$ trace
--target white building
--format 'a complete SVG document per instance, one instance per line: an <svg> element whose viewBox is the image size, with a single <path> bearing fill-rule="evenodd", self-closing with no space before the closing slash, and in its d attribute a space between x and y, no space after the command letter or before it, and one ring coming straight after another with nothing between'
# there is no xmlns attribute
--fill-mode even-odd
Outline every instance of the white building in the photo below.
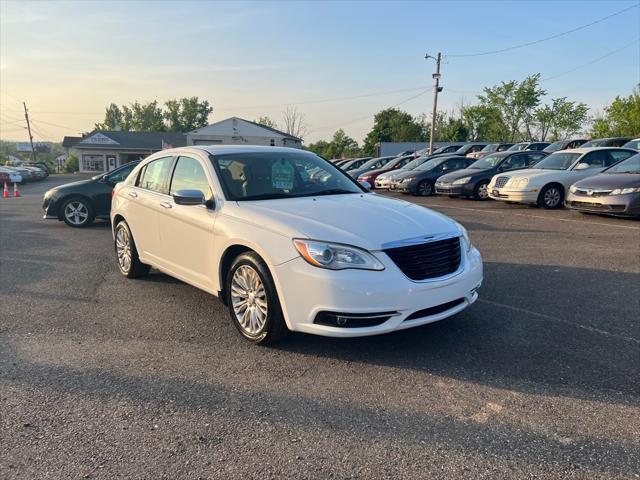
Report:
<svg viewBox="0 0 640 480"><path fill-rule="evenodd" d="M295 137L284 132L237 117L232 117L192 131L187 134L187 145L235 144L248 145L282 146L296 148L302 148L302 139Z"/></svg>

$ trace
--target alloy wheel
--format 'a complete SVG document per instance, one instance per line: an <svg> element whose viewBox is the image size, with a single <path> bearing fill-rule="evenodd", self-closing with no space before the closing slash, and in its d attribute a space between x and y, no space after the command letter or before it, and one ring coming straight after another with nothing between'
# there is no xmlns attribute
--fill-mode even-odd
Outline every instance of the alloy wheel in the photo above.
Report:
<svg viewBox="0 0 640 480"><path fill-rule="evenodd" d="M259 334L263 329L267 320L268 306L265 288L259 275L251 266L245 265L241 265L233 274L231 285L231 300L234 313L240 327L249 335L253 336Z"/></svg>
<svg viewBox="0 0 640 480"><path fill-rule="evenodd" d="M89 216L89 212L87 206L83 202L79 201L72 201L67 203L64 210L64 215L69 223L75 226L80 226L84 224L87 220Z"/></svg>
<svg viewBox="0 0 640 480"><path fill-rule="evenodd" d="M561 193L557 188L553 187L548 189L544 192L543 201L545 205L549 208L553 208L557 206L561 199Z"/></svg>
<svg viewBox="0 0 640 480"><path fill-rule="evenodd" d="M478 195L482 200L487 199L489 198L488 189L488 184L484 183L479 186L478 191Z"/></svg>
<svg viewBox="0 0 640 480"><path fill-rule="evenodd" d="M424 182L419 185L419 194L422 196L427 196L431 195L432 191L432 187L430 182Z"/></svg>
<svg viewBox="0 0 640 480"><path fill-rule="evenodd" d="M128 273L131 267L132 256L131 241L128 232L124 227L119 227L116 233L116 252L119 266L123 272Z"/></svg>

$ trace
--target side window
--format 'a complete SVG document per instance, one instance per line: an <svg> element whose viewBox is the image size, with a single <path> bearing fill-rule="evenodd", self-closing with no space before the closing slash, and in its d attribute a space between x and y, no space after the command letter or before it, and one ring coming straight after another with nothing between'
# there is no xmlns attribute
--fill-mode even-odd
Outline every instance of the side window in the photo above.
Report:
<svg viewBox="0 0 640 480"><path fill-rule="evenodd" d="M119 182L124 181L131 172L136 165L132 164L126 166L111 174L107 178L110 182L115 183Z"/></svg>
<svg viewBox="0 0 640 480"><path fill-rule="evenodd" d="M471 148L470 153L472 153L477 152L482 150L486 145L473 145Z"/></svg>
<svg viewBox="0 0 640 480"><path fill-rule="evenodd" d="M610 158L606 150L599 150L586 154L580 161L580 163L585 163L589 165L589 168L604 168L606 165L606 163Z"/></svg>
<svg viewBox="0 0 640 480"><path fill-rule="evenodd" d="M523 168L527 166L527 154L516 154L508 158L503 165L503 170L511 170L516 169Z"/></svg>
<svg viewBox="0 0 640 480"><path fill-rule="evenodd" d="M173 158L171 157L166 157L152 161L145 166L139 177L137 186L141 188L160 193L167 194L168 192L168 182L169 170L171 166Z"/></svg>
<svg viewBox="0 0 640 480"><path fill-rule="evenodd" d="M608 152L611 158L606 162L606 166L610 166L618 162L626 159L633 155L630 151L620 150L612 150Z"/></svg>
<svg viewBox="0 0 640 480"><path fill-rule="evenodd" d="M170 194L174 194L176 191L185 189L194 190L198 190L202 192L206 200L212 199L212 193L204 170L201 164L196 159L182 156L178 158L172 177L170 189Z"/></svg>
<svg viewBox="0 0 640 480"><path fill-rule="evenodd" d="M451 171L459 169L464 167L465 160L461 159L451 159L447 161L446 160L446 164L447 170Z"/></svg>

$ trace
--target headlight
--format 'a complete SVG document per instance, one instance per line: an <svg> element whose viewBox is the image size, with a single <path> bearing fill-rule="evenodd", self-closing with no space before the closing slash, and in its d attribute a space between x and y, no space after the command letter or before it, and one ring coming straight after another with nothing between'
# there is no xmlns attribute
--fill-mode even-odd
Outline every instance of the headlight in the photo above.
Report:
<svg viewBox="0 0 640 480"><path fill-rule="evenodd" d="M453 182L454 185L463 184L467 183L470 181L471 177L465 177L458 179Z"/></svg>
<svg viewBox="0 0 640 480"><path fill-rule="evenodd" d="M575 185L571 185L570 188L570 192L572 193L576 193L578 189L577 188Z"/></svg>
<svg viewBox="0 0 640 480"><path fill-rule="evenodd" d="M529 178L527 178L526 177L515 181L514 183L514 187L519 188L525 188L529 183Z"/></svg>
<svg viewBox="0 0 640 480"><path fill-rule="evenodd" d="M462 235L463 241L464 239L464 247L467 253L469 253L471 249L472 245L468 232L464 226L457 222L455 222L459 229Z"/></svg>
<svg viewBox="0 0 640 480"><path fill-rule="evenodd" d="M310 264L317 267L335 270L349 269L380 270L384 270L384 265L374 256L370 253L362 249L356 247L313 240L301 239L294 239L293 243L300 255Z"/></svg>
<svg viewBox="0 0 640 480"><path fill-rule="evenodd" d="M414 178L416 177L411 177L407 178L406 178L401 182L405 183L408 183L416 179Z"/></svg>
<svg viewBox="0 0 640 480"><path fill-rule="evenodd" d="M611 191L611 195L620 195L634 193L640 192L640 187L636 187L634 188L629 188L615 189Z"/></svg>

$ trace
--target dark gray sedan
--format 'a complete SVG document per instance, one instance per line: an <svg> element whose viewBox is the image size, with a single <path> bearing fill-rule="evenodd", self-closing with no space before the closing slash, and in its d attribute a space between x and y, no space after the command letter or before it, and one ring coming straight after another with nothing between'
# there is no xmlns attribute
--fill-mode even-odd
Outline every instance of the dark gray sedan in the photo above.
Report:
<svg viewBox="0 0 640 480"><path fill-rule="evenodd" d="M619 216L640 217L640 154L636 154L623 161L618 163L599 174L579 181L572 185L566 201L566 206L571 209L587 213L596 213Z"/></svg>

